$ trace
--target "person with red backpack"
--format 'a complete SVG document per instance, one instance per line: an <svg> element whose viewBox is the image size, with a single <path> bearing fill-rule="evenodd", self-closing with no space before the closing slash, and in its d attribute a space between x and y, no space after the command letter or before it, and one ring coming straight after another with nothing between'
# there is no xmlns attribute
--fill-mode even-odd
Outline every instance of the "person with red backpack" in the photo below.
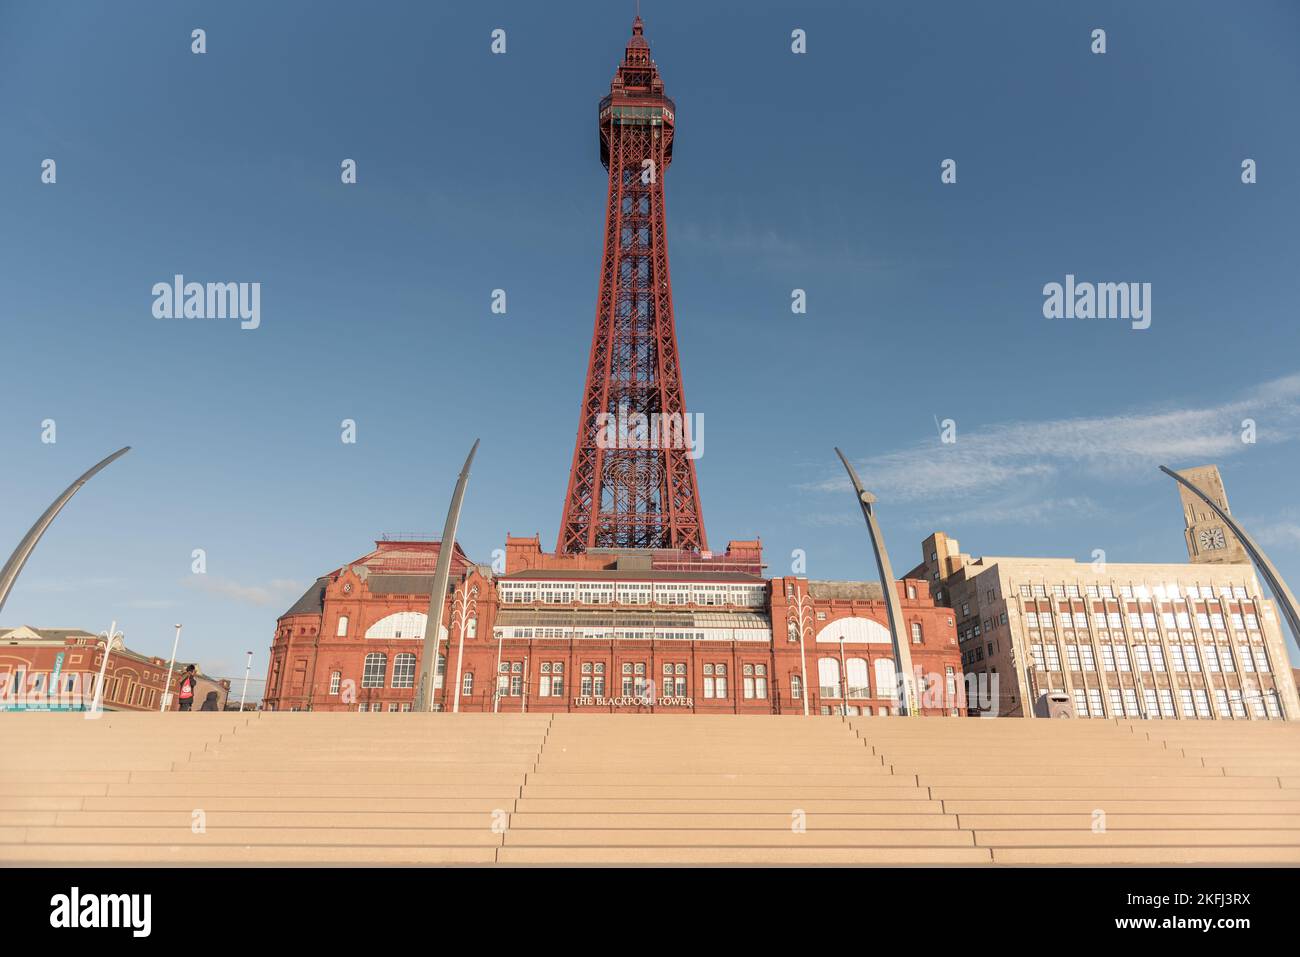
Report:
<svg viewBox="0 0 1300 957"><path fill-rule="evenodd" d="M197 680L195 672L195 666L191 663L182 675L179 682L179 711L191 711L197 686Z"/></svg>

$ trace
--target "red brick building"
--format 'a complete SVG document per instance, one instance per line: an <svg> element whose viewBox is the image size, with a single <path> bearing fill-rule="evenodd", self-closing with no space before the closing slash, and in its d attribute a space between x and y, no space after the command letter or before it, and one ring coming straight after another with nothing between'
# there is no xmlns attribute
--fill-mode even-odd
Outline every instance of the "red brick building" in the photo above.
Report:
<svg viewBox="0 0 1300 957"><path fill-rule="evenodd" d="M103 660L103 639L91 633L76 629L42 629L20 626L16 628L0 630L0 710L84 710L93 700L94 684ZM104 709L111 711L158 711L166 688L168 660L117 647L111 652L105 675Z"/></svg>
<svg viewBox="0 0 1300 957"><path fill-rule="evenodd" d="M732 541L724 554L670 550L596 549L575 556L544 553L537 538L507 538L503 571L474 563L455 545L449 591L444 604L436 695L440 710L749 713L892 713L895 678L886 609L878 584L764 577L760 542ZM438 542L380 540L372 552L323 576L279 619L270 655L265 705L276 710L409 711L415 692ZM952 610L935 606L924 581L896 582L905 621L903 630L925 694L923 714L954 714L965 708Z"/></svg>

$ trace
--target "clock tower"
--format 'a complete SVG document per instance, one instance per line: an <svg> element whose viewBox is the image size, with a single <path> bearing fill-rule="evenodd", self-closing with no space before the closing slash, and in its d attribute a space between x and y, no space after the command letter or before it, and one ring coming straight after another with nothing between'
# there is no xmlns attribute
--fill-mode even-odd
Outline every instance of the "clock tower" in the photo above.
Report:
<svg viewBox="0 0 1300 957"><path fill-rule="evenodd" d="M1208 507L1188 491L1180 486L1179 491L1185 518L1185 538L1190 562L1200 564L1249 564L1250 560L1240 541ZM1182 470L1178 473L1203 491L1227 513L1231 514L1222 480L1217 465L1208 465Z"/></svg>

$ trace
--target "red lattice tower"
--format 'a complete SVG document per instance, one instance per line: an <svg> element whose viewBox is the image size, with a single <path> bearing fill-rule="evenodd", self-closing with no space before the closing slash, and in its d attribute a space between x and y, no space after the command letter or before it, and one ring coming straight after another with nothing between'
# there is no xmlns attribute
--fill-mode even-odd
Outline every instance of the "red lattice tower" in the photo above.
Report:
<svg viewBox="0 0 1300 957"><path fill-rule="evenodd" d="M655 422L683 421L686 414L673 312L666 233L663 175L671 161L676 106L665 94L638 15L623 59L599 108L601 158L609 173L603 256L593 337L570 478L557 546L558 553L576 553L597 547L707 549L694 462L682 444L661 438L649 449L608 442L608 421L635 422L638 413Z"/></svg>

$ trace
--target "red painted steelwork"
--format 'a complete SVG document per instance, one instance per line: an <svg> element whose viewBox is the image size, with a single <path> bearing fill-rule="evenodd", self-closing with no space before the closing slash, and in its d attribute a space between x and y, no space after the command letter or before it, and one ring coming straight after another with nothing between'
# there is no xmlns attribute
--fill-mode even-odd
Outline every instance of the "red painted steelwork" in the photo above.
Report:
<svg viewBox="0 0 1300 957"><path fill-rule="evenodd" d="M676 106L666 95L638 16L624 57L599 108L601 158L609 173L603 256L593 337L568 489L558 538L557 553L570 554L606 547L707 550L694 461L680 442L659 440L647 448L602 441L609 418L624 422L642 415L654 423L687 419L673 312L666 234L663 175L671 161Z"/></svg>

